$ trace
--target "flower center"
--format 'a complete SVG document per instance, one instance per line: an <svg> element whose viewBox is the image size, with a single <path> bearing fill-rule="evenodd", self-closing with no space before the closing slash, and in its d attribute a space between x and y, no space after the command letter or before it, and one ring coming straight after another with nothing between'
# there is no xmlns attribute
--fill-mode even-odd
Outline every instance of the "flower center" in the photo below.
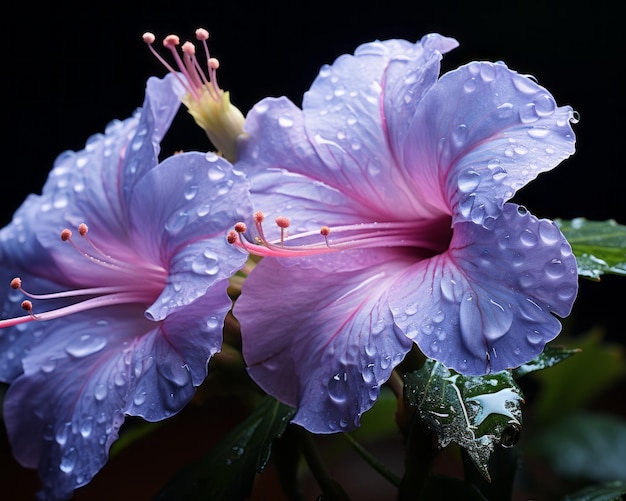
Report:
<svg viewBox="0 0 626 501"><path fill-rule="evenodd" d="M21 304L27 315L8 319L0 320L0 329L36 320L50 320L79 312L101 307L127 303L152 304L165 285L167 271L162 267L139 262L133 263L117 259L105 253L88 237L88 226L83 223L77 228L83 242L80 246L72 237L72 231L66 228L60 233L61 240L72 246L77 253L91 263L109 270L114 285L88 287L44 294L34 294L22 288L22 281L18 276L9 283L12 288L21 292L27 297ZM55 299L67 299L71 303L59 308L39 313L34 311L33 299L36 302Z"/></svg>
<svg viewBox="0 0 626 501"><path fill-rule="evenodd" d="M322 226L317 230L289 234L290 220L284 216L277 217L274 222L280 230L280 237L276 239L267 239L263 228L264 214L258 210L253 216L256 234L252 239L247 238L248 229L245 223L239 222L227 235L228 242L239 247L252 254L264 257L301 257L359 248L399 247L410 248L422 258L429 257L440 253L448 248L452 231L449 224L429 222L428 227L422 227L415 221L372 222L343 225L332 227Z"/></svg>

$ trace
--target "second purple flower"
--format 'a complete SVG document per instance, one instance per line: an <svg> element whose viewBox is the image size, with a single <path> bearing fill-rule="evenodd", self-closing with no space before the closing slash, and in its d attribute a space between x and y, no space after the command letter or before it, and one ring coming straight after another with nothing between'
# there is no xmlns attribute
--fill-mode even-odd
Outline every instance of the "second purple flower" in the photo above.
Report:
<svg viewBox="0 0 626 501"><path fill-rule="evenodd" d="M474 376L516 367L534 358L562 327L553 314L568 316L577 292L576 262L569 245L553 222L535 218L522 207L507 202L518 189L574 153L573 110L559 105L545 88L499 63L473 62L439 77L441 56L458 45L455 40L433 34L414 44L401 40L368 43L322 68L299 108L286 98L264 99L248 114L237 166L250 177L255 218L237 226L229 239L252 253L265 256L246 281L234 311L241 324L244 354L252 377L266 392L299 409L293 421L314 432L325 433L358 427L360 415L372 406L382 385L415 342L425 354L462 373Z"/></svg>

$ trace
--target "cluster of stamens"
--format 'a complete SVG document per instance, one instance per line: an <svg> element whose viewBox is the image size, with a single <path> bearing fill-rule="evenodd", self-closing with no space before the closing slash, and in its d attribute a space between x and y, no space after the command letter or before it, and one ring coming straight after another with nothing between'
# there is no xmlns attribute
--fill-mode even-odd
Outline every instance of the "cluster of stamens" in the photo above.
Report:
<svg viewBox="0 0 626 501"><path fill-rule="evenodd" d="M443 249L432 249L432 242L416 231L415 223L410 221L402 222L368 222L336 226L332 228L333 239L329 238L332 230L329 226L321 226L318 230L306 231L291 234L287 231L291 225L289 218L279 215L274 221L280 232L280 236L276 239L267 238L263 226L266 217L262 212L258 211L253 214L254 229L257 234L251 239L246 237L249 227L243 222L237 223L227 236L228 242L241 248L251 254L264 257L288 257L307 256L357 248L394 247L416 247L424 249L428 252L439 252Z"/></svg>
<svg viewBox="0 0 626 501"><path fill-rule="evenodd" d="M154 291L159 290L164 286L166 271L160 267L142 264L140 272L142 280L119 281L116 285L82 288L44 294L35 294L23 289L21 278L17 277L13 278L10 283L11 288L19 291L28 298L22 301L21 306L29 315L4 320L0 320L0 329L36 320L49 320L77 312L114 304L154 300ZM79 246L72 238L73 232L67 228L61 231L60 236L61 241L70 244L82 257L86 258L89 262L126 276L138 274L137 266L114 258L110 256L96 246L94 242L88 237L88 226L82 222L77 229L79 235L86 242L86 246ZM68 298L83 298L72 304L53 310L35 314L32 300L70 299Z"/></svg>
<svg viewBox="0 0 626 501"><path fill-rule="evenodd" d="M217 70L219 66L219 61L210 55L207 42L209 35L207 30L200 28L195 31L196 38L203 46L207 63L206 73L201 67L196 57L196 46L191 42L187 41L181 45L182 58L179 52L180 38L172 34L165 37L162 45L171 52L179 72L185 76L186 82L178 76L177 71L154 49L153 44L156 39L155 34L148 32L144 33L143 40L157 59L172 73L177 77L188 93L192 96L194 100L199 101L205 90L214 101L219 101L223 93L217 83Z"/></svg>

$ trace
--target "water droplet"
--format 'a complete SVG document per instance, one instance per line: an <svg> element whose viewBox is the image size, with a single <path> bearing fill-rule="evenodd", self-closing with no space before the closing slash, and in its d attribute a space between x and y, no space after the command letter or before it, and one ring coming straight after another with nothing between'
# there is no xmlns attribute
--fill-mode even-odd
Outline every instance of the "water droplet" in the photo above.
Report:
<svg viewBox="0 0 626 501"><path fill-rule="evenodd" d="M116 372L114 378L114 384L119 387L126 385L126 374L123 372Z"/></svg>
<svg viewBox="0 0 626 501"><path fill-rule="evenodd" d="M189 201L191 200L197 195L198 191L198 185L196 184L189 184L191 185L186 186L184 190L184 195L185 199Z"/></svg>
<svg viewBox="0 0 626 501"><path fill-rule="evenodd" d="M68 421L59 427L55 436L56 442L61 446L65 445L70 434L71 433L72 423Z"/></svg>
<svg viewBox="0 0 626 501"><path fill-rule="evenodd" d="M134 396L133 402L135 406L140 406L146 401L147 397L147 393L144 391Z"/></svg>
<svg viewBox="0 0 626 501"><path fill-rule="evenodd" d="M533 246L537 244L538 240L537 236L529 229L527 228L522 231L522 232L520 236L520 240L523 245L528 246Z"/></svg>
<svg viewBox="0 0 626 501"><path fill-rule="evenodd" d="M515 88L519 91L525 94L534 94L537 90L537 85L530 79L524 76L520 75L514 75L512 81Z"/></svg>
<svg viewBox="0 0 626 501"><path fill-rule="evenodd" d="M216 329L220 327L221 323L218 317L216 316L211 316L206 320L206 325L207 329L211 331Z"/></svg>
<svg viewBox="0 0 626 501"><path fill-rule="evenodd" d="M545 266L545 271L548 277L555 279L561 278L565 273L565 267L560 259L553 259Z"/></svg>
<svg viewBox="0 0 626 501"><path fill-rule="evenodd" d="M105 398L106 398L107 392L107 388L105 384L104 383L101 383L97 384L94 390L94 396L96 400L101 401Z"/></svg>
<svg viewBox="0 0 626 501"><path fill-rule="evenodd" d="M342 402L346 400L347 396L348 383L347 382L347 373L343 372L344 373L337 373L332 377L330 379L328 383L328 388L329 394L332 399L337 402Z"/></svg>
<svg viewBox="0 0 626 501"><path fill-rule="evenodd" d="M493 81L496 77L496 67L489 63L482 63L480 67L480 75L484 82L488 82Z"/></svg>
<svg viewBox="0 0 626 501"><path fill-rule="evenodd" d="M464 193L474 192L480 183L481 177L479 173L473 170L466 170L459 176L458 183L458 189Z"/></svg>
<svg viewBox="0 0 626 501"><path fill-rule="evenodd" d="M452 140L454 144L457 148L462 147L466 143L468 136L469 132L468 127L464 124L459 124L452 133Z"/></svg>
<svg viewBox="0 0 626 501"><path fill-rule="evenodd" d="M547 117L552 115L556 110L556 103L550 95L546 94L541 94L535 101L535 110L537 114L541 117Z"/></svg>
<svg viewBox="0 0 626 501"><path fill-rule="evenodd" d="M225 171L224 170L220 165L216 164L209 166L208 173L208 177L210 181L215 182L222 180L226 175Z"/></svg>
<svg viewBox="0 0 626 501"><path fill-rule="evenodd" d="M477 86L477 85L475 77L469 78L471 79L466 80L463 86L464 91L468 93L474 92Z"/></svg>
<svg viewBox="0 0 626 501"><path fill-rule="evenodd" d="M83 438L87 438L90 436L93 429L93 424L94 418L91 416L87 416L81 424L80 427L80 432Z"/></svg>
<svg viewBox="0 0 626 501"><path fill-rule="evenodd" d="M374 335L380 334L385 328L386 324L382 318L379 318L372 324L371 329L371 333Z"/></svg>
<svg viewBox="0 0 626 501"><path fill-rule="evenodd" d="M537 139L545 138L546 137L550 134L550 130L544 126L533 126L532 128L528 129L527 134L531 137Z"/></svg>
<svg viewBox="0 0 626 501"><path fill-rule="evenodd" d="M559 229L555 225L550 222L542 219L539 223L539 230L538 232L539 236L543 242L549 245L552 245L561 240L561 235Z"/></svg>
<svg viewBox="0 0 626 501"><path fill-rule="evenodd" d="M419 306L416 302L412 302L405 305L405 314L410 316L416 314L418 310Z"/></svg>
<svg viewBox="0 0 626 501"><path fill-rule="evenodd" d="M533 331L528 332L526 337L527 337L528 342L532 344L538 344L542 342L543 341L543 337L541 333L540 332L536 330L531 330Z"/></svg>
<svg viewBox="0 0 626 501"><path fill-rule="evenodd" d="M188 214L185 212L179 212L171 215L168 219L165 224L165 228L170 234L174 235L178 234L186 225L188 220Z"/></svg>
<svg viewBox="0 0 626 501"><path fill-rule="evenodd" d="M66 451L65 451L62 457L59 465L59 469L64 473L68 473L72 472L76 464L76 460L78 455L77 451L75 447L71 447Z"/></svg>
<svg viewBox="0 0 626 501"><path fill-rule="evenodd" d="M203 253L203 254L195 257L192 263L191 267L193 272L200 275L215 275L219 271L219 267L218 256L214 252L207 248Z"/></svg>
<svg viewBox="0 0 626 501"><path fill-rule="evenodd" d="M40 367L42 372L46 373L50 373L54 370L56 366L56 362L53 358L49 358L43 362L42 363Z"/></svg>
<svg viewBox="0 0 626 501"><path fill-rule="evenodd" d="M293 126L294 122L293 118L289 115L283 115L279 117L278 122L281 127L288 128Z"/></svg>
<svg viewBox="0 0 626 501"><path fill-rule="evenodd" d="M254 111L260 114L263 114L268 110L269 106L268 102L264 101L261 101L261 102L255 105L254 107Z"/></svg>
<svg viewBox="0 0 626 501"><path fill-rule="evenodd" d="M99 336L93 336L88 334L84 334L71 340L66 347L66 352L72 356L79 358L87 356L102 350L107 344L106 338Z"/></svg>
<svg viewBox="0 0 626 501"><path fill-rule="evenodd" d="M496 112L496 117L500 119L507 119L513 116L514 112L514 108L512 104L507 102L502 104L497 107Z"/></svg>

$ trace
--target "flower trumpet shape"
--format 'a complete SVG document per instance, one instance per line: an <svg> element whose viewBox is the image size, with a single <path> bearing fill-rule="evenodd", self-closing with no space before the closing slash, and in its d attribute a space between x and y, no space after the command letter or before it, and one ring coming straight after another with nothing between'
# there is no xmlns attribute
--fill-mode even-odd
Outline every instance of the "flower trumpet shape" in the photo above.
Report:
<svg viewBox="0 0 626 501"><path fill-rule="evenodd" d="M226 290L229 277L244 264L246 257L226 242L225 231L250 210L246 180L225 160L215 155L195 152L177 154L158 163L159 144L179 107L182 89L172 74L161 80L149 79L144 106L129 119L109 124L105 133L91 137L82 151L62 154L57 160L40 196L30 195L16 213L11 223L0 231L0 273L7 286L0 299L3 319L0 323L0 379L10 383L4 402L4 418L14 455L22 465L39 469L45 499L66 499L78 487L87 483L105 463L125 415L140 416L149 421L159 421L180 411L206 376L208 360L221 348L223 319L232 305Z"/></svg>
<svg viewBox="0 0 626 501"><path fill-rule="evenodd" d="M553 221L537 219L522 207L507 202L516 191L544 171L550 170L574 152L575 139L570 123L576 120L571 107L558 107L552 95L532 79L512 71L501 63L473 62L439 77L441 55L457 46L457 41L432 33L415 44L400 40L367 43L323 68L304 98L302 110L285 98L264 99L247 115L237 165L249 175L255 218L236 225L228 240L252 253L265 256L246 281L234 311L241 324L244 354L252 378L268 393L299 409L293 421L314 432L325 433L355 428L362 413L373 405L383 384L415 343L426 355L466 375L479 375L516 367L534 358L562 327L553 314L568 316L577 292L577 269L571 248Z"/></svg>

